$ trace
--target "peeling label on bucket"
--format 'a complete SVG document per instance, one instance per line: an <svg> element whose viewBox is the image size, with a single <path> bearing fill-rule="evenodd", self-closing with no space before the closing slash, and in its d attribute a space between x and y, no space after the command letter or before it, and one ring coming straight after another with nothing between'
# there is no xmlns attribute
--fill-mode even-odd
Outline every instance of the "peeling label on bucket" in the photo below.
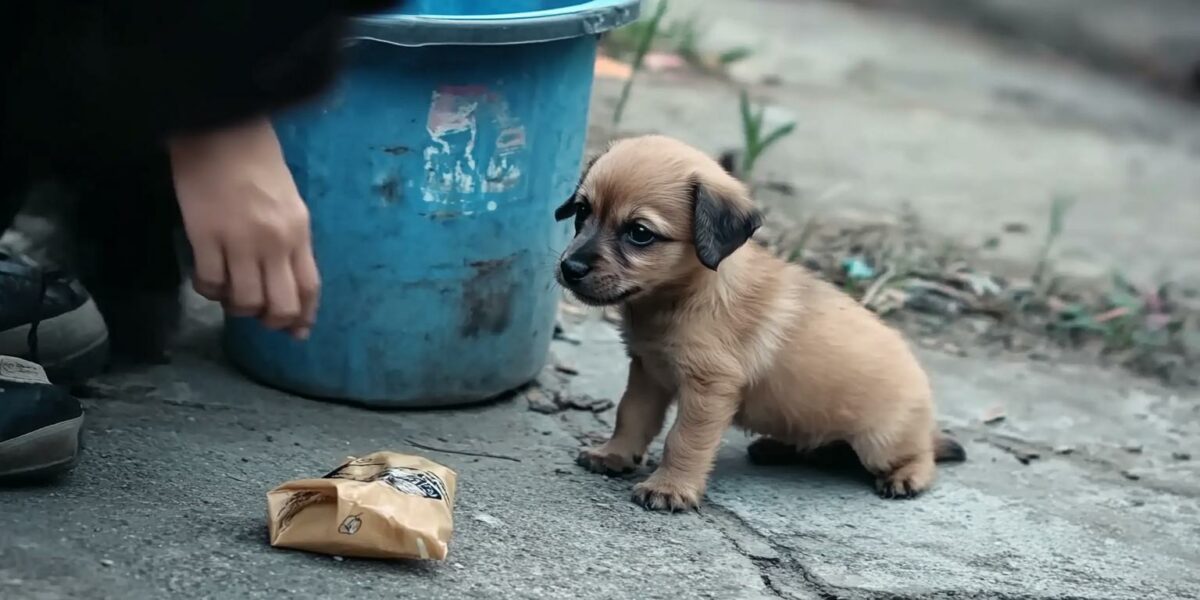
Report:
<svg viewBox="0 0 1200 600"><path fill-rule="evenodd" d="M441 205L467 216L486 206L490 212L498 208L496 201L479 197L511 191L520 183L523 174L520 165L526 146L525 127L510 113L508 103L498 94L482 86L443 86L432 92L426 126L430 141L423 151L425 175L422 197L426 203Z"/></svg>

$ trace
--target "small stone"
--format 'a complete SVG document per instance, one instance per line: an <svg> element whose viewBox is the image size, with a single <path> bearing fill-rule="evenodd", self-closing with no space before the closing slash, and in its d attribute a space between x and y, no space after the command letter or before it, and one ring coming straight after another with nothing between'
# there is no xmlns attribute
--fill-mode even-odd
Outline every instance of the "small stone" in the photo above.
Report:
<svg viewBox="0 0 1200 600"><path fill-rule="evenodd" d="M1144 449L1142 445L1138 444L1131 444L1123 446L1123 450L1131 454L1142 454Z"/></svg>
<svg viewBox="0 0 1200 600"><path fill-rule="evenodd" d="M1055 454L1062 455L1069 455L1074 453L1076 449L1072 446L1066 445L1062 445L1060 446L1056 446L1053 450Z"/></svg>
<svg viewBox="0 0 1200 600"><path fill-rule="evenodd" d="M580 394L576 395L570 395L559 399L559 405L565 408L588 411L596 413L603 412L612 408L614 404L611 400L602 398L594 398L586 394Z"/></svg>
<svg viewBox="0 0 1200 600"><path fill-rule="evenodd" d="M1141 479L1141 475L1137 473L1130 470L1122 470L1120 474L1127 479L1132 481L1136 481Z"/></svg>
<svg viewBox="0 0 1200 600"><path fill-rule="evenodd" d="M556 371L569 375L574 376L579 374L578 369L572 365L565 363L559 362L554 365Z"/></svg>
<svg viewBox="0 0 1200 600"><path fill-rule="evenodd" d="M556 392L552 392L539 388L531 388L524 393L525 397L527 401L529 410L543 414L553 414L561 411L562 407L559 404L559 394Z"/></svg>
<svg viewBox="0 0 1200 600"><path fill-rule="evenodd" d="M452 564L453 568L460 570L465 568L465 566L460 563L456 563L458 562Z"/></svg>
<svg viewBox="0 0 1200 600"><path fill-rule="evenodd" d="M249 461L249 458L247 457L241 457L241 462L246 463L250 462Z"/></svg>
<svg viewBox="0 0 1200 600"><path fill-rule="evenodd" d="M113 560L109 559L102 559L99 561L102 566L107 567L111 567L115 564Z"/></svg>
<svg viewBox="0 0 1200 600"><path fill-rule="evenodd" d="M502 522L497 518L485 513L477 513L473 516L475 520L493 527L498 527L502 525Z"/></svg>
<svg viewBox="0 0 1200 600"><path fill-rule="evenodd" d="M344 560L345 559L341 556L336 556L336 555L332 557L334 561L339 562L343 562Z"/></svg>
<svg viewBox="0 0 1200 600"><path fill-rule="evenodd" d="M1191 454L1184 452L1176 451L1178 452L1173 452L1171 456L1174 460L1183 461L1187 461L1191 459Z"/></svg>
<svg viewBox="0 0 1200 600"><path fill-rule="evenodd" d="M989 425L1000 423L1006 419L1005 407L996 405L990 408L984 413L982 420L983 423Z"/></svg>
<svg viewBox="0 0 1200 600"><path fill-rule="evenodd" d="M276 439L271 435L269 434L265 436L266 441L269 443L273 443Z"/></svg>

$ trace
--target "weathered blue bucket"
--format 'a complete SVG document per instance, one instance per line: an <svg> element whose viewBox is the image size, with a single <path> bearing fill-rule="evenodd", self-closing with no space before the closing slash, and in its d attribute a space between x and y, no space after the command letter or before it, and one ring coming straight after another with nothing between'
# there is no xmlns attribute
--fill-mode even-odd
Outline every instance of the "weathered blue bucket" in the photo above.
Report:
<svg viewBox="0 0 1200 600"><path fill-rule="evenodd" d="M598 33L630 22L638 15L638 0L420 0L406 2L401 10L355 21L342 82L320 103L277 117L276 124L288 163L312 215L314 243L324 286L318 322L308 342L296 342L244 318L227 321L225 343L232 361L257 380L294 393L381 407L423 407L462 404L488 399L532 380L546 362L559 294L553 281L555 256L568 240L568 228L553 221L552 213L577 183L585 139Z"/></svg>

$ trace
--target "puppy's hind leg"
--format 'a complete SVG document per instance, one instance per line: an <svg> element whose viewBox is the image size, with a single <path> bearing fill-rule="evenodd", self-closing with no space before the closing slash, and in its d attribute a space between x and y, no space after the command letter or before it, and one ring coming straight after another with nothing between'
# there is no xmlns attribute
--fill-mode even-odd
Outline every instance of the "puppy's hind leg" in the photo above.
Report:
<svg viewBox="0 0 1200 600"><path fill-rule="evenodd" d="M851 444L863 464L876 478L876 490L881 497L889 499L907 499L914 498L931 487L936 473L932 440L926 427L912 427L902 431L875 431L863 433L851 439Z"/></svg>
<svg viewBox="0 0 1200 600"><path fill-rule="evenodd" d="M576 459L578 464L592 471L612 475L631 473L640 464L651 441L661 432L671 399L671 393L661 388L648 377L639 359L635 358L631 361L626 389L618 407L615 429L609 441L600 446L581 451Z"/></svg>

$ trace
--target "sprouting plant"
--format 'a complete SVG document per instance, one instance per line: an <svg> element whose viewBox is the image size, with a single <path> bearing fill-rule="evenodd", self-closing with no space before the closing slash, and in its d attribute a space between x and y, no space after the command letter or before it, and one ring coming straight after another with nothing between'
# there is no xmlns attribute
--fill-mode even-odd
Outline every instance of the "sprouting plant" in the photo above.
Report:
<svg viewBox="0 0 1200 600"><path fill-rule="evenodd" d="M1051 202L1049 221L1047 235L1041 248L1032 279L1037 285L1046 285L1045 281L1051 254L1064 227L1065 217L1074 201L1069 197L1058 195L1053 198Z"/></svg>
<svg viewBox="0 0 1200 600"><path fill-rule="evenodd" d="M750 181L755 164L764 152L773 144L794 131L796 122L789 122L774 129L764 135L763 126L765 108L760 106L755 110L752 106L747 92L742 90L740 96L740 108L744 147L742 155L741 176L745 181Z"/></svg>
<svg viewBox="0 0 1200 600"><path fill-rule="evenodd" d="M745 59L753 55L754 51L749 46L736 46L720 53L717 57L718 63L723 66L727 66Z"/></svg>
<svg viewBox="0 0 1200 600"><path fill-rule="evenodd" d="M641 70L645 55L649 51L658 32L660 25L668 7L668 0L660 0L654 12L640 36L631 65L632 73L624 84L614 112L613 125L619 124L632 89L635 78Z"/></svg>

